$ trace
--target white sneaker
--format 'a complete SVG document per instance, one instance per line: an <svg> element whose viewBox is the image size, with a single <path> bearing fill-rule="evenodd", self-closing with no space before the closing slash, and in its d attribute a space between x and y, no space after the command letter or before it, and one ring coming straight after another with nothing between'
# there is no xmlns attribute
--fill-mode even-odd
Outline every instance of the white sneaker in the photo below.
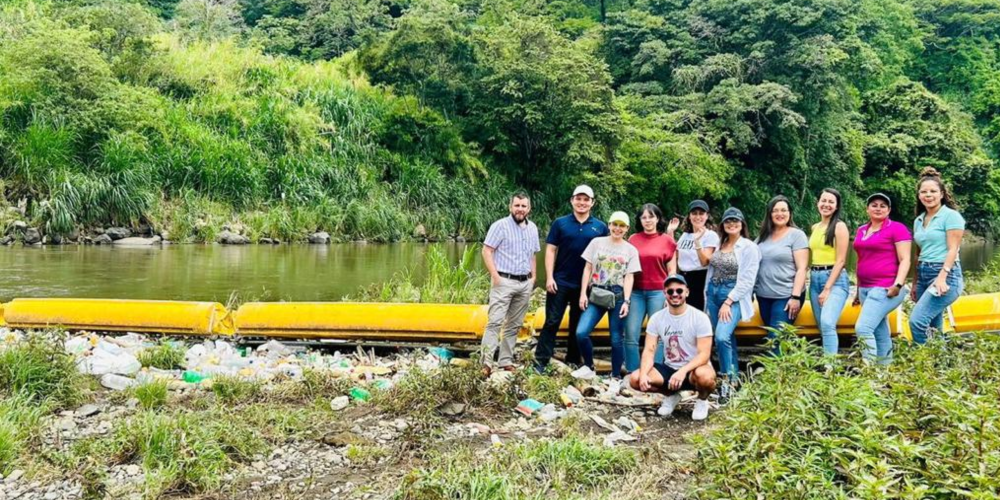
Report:
<svg viewBox="0 0 1000 500"><path fill-rule="evenodd" d="M692 420L697 421L704 420L707 418L709 410L709 403L707 399L696 399L694 406L694 409L692 413Z"/></svg>
<svg viewBox="0 0 1000 500"><path fill-rule="evenodd" d="M611 379L608 384L609 390L610 395L617 395L620 393L622 386L622 381L618 379Z"/></svg>
<svg viewBox="0 0 1000 500"><path fill-rule="evenodd" d="M584 380L590 380L596 377L596 372L589 367L583 366L574 371L570 374L574 378Z"/></svg>
<svg viewBox="0 0 1000 500"><path fill-rule="evenodd" d="M681 394L678 392L665 397L660 407L657 411L657 414L664 417L670 416L681 400Z"/></svg>

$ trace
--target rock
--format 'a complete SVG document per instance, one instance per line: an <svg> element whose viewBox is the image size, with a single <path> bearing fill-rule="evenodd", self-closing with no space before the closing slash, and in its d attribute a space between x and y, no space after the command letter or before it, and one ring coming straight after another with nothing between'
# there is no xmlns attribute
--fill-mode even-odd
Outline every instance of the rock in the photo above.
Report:
<svg viewBox="0 0 1000 500"><path fill-rule="evenodd" d="M53 234L50 239L50 243L54 245L59 245L63 244L64 240L62 236L58 234Z"/></svg>
<svg viewBox="0 0 1000 500"><path fill-rule="evenodd" d="M32 245L41 242L41 235L36 228L27 228L24 232L23 242L27 245Z"/></svg>
<svg viewBox="0 0 1000 500"><path fill-rule="evenodd" d="M415 238L421 239L426 238L427 235L425 226L422 224L418 224L414 229L412 235Z"/></svg>
<svg viewBox="0 0 1000 500"><path fill-rule="evenodd" d="M6 246L12 244L14 241L14 237L10 235L8 235L0 239L0 246Z"/></svg>
<svg viewBox="0 0 1000 500"><path fill-rule="evenodd" d="M19 220L18 220L13 223L12 227L14 231L19 232L23 232L27 230L27 223L23 221Z"/></svg>
<svg viewBox="0 0 1000 500"><path fill-rule="evenodd" d="M152 238L134 237L126 237L113 241L113 244L117 246L151 246L159 241Z"/></svg>
<svg viewBox="0 0 1000 500"><path fill-rule="evenodd" d="M274 243L272 239L264 237L265 238L261 238L258 240L258 244L267 244L269 245Z"/></svg>
<svg viewBox="0 0 1000 500"><path fill-rule="evenodd" d="M130 229L122 227L113 227L106 229L104 234L108 235L112 240L118 240L129 237L133 234Z"/></svg>
<svg viewBox="0 0 1000 500"><path fill-rule="evenodd" d="M333 432L322 437L322 442L330 446L339 447L362 444L365 440L353 432L345 431L340 432Z"/></svg>
<svg viewBox="0 0 1000 500"><path fill-rule="evenodd" d="M98 235L105 234L105 229L101 227L96 227L92 229L93 234Z"/></svg>
<svg viewBox="0 0 1000 500"><path fill-rule="evenodd" d="M156 235L152 237L153 243L156 244L161 243L163 240L162 236Z"/></svg>
<svg viewBox="0 0 1000 500"><path fill-rule="evenodd" d="M25 471L17 469L13 471L12 470L11 474L6 477L5 483L13 483L17 481L23 477Z"/></svg>
<svg viewBox="0 0 1000 500"><path fill-rule="evenodd" d="M147 224L140 224L137 230L137 234L142 235L140 236L150 237L154 235L152 228Z"/></svg>
<svg viewBox="0 0 1000 500"><path fill-rule="evenodd" d="M93 244L98 245L108 245L112 244L113 240L109 235L105 234L101 234L94 238L93 239Z"/></svg>
<svg viewBox="0 0 1000 500"><path fill-rule="evenodd" d="M85 404L75 411L75 415L79 417L84 418L92 416L101 412L101 408L99 406L92 404Z"/></svg>
<svg viewBox="0 0 1000 500"><path fill-rule="evenodd" d="M80 237L80 233L78 229L74 228L66 235L66 240L73 242L74 242L78 241Z"/></svg>
<svg viewBox="0 0 1000 500"><path fill-rule="evenodd" d="M464 413L466 407L464 404L455 402L450 402L445 404L438 408L438 411L443 415L453 417L458 416Z"/></svg>
<svg viewBox="0 0 1000 500"><path fill-rule="evenodd" d="M56 429L62 431L71 431L76 429L77 425L75 421L71 418L65 418L58 421L56 425Z"/></svg>
<svg viewBox="0 0 1000 500"><path fill-rule="evenodd" d="M465 243L466 241L466 239L462 236L460 235L455 237L455 241L458 243Z"/></svg>
<svg viewBox="0 0 1000 500"><path fill-rule="evenodd" d="M326 232L318 232L309 236L308 239L309 243L314 244L326 244L330 243L330 235Z"/></svg>
<svg viewBox="0 0 1000 500"><path fill-rule="evenodd" d="M223 230L217 237L217 242L221 244L228 245L242 245L247 244L251 241L245 236L240 235L227 230Z"/></svg>
<svg viewBox="0 0 1000 500"><path fill-rule="evenodd" d="M162 239L163 240L170 240L171 233L166 230L162 230L159 235Z"/></svg>
<svg viewBox="0 0 1000 500"><path fill-rule="evenodd" d="M126 474L130 476L138 476L141 472L141 467L135 464L131 464L127 466L126 465L125 470Z"/></svg>

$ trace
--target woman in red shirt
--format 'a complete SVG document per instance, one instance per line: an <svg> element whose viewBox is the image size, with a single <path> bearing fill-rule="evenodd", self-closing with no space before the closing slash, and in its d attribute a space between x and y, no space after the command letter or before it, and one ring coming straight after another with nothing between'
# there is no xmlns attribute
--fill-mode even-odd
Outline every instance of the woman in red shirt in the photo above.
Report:
<svg viewBox="0 0 1000 500"><path fill-rule="evenodd" d="M636 217L640 221L642 230L632 235L628 240L638 251L642 271L636 276L635 283L630 298L630 308L626 323L624 344L626 369L630 373L638 369L640 362L639 340L642 335L643 321L665 307L664 282L669 275L676 273L673 258L677 245L672 235L679 223L676 218L670 221L669 228L660 208L653 204L645 204L640 209ZM657 350L657 363L662 361L663 351Z"/></svg>

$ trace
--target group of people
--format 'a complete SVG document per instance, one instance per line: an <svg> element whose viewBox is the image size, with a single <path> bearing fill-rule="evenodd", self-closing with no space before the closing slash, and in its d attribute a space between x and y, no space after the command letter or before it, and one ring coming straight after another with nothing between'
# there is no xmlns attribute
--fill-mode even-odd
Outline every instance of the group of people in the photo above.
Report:
<svg viewBox="0 0 1000 500"><path fill-rule="evenodd" d="M573 375L582 378L595 376L591 332L606 314L611 338L611 378L621 379L628 372L628 383L636 390L667 393L659 414L669 415L679 400L680 389L699 392L692 418L706 418L709 394L716 389L716 372L710 361L713 344L721 377L720 396L725 399L738 381L737 323L753 318L755 298L768 334L794 323L808 295L826 354L835 355L840 347L836 326L851 293L846 265L852 244L849 225L841 218L842 196L835 188L823 189L815 203L821 219L811 226L809 235L795 224L791 202L783 195L770 199L756 238L752 240L744 212L732 206L724 210L716 228L707 202L692 200L684 218L667 220L657 205L644 204L635 216L641 229L628 236L632 221L626 212L615 211L606 224L591 215L596 199L592 188L581 184L570 197L571 213L554 221L546 238L545 269L546 302L544 323L535 352L536 370L543 372L554 354L556 334L569 306L568 364L580 366ZM893 200L881 192L866 198L867 223L858 227L852 243L857 257L857 292L853 301L862 306L854 329L866 359L888 364L893 350L887 316L909 295L916 303L909 319L914 342L924 344L930 331L943 328L943 314L964 289L959 254L965 222L938 171L926 167L916 184L916 217L911 228L889 218ZM531 209L529 196L519 193L511 198L510 215L493 223L484 241L483 258L492 279L488 322L482 343L483 372L488 375L495 369L512 370L515 339L526 313L536 275L535 253L540 251L538 228L528 219ZM639 349L642 326L648 319L643 350ZM915 254L915 273L911 276L911 254Z"/></svg>

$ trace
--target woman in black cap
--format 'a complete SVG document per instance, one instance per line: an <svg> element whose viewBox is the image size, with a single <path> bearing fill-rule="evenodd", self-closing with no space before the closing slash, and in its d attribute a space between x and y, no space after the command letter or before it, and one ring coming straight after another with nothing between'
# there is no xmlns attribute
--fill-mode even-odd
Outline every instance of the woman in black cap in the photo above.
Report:
<svg viewBox="0 0 1000 500"><path fill-rule="evenodd" d="M706 282L707 268L712 256L719 244L719 236L714 230L714 224L711 217L708 204L702 200L694 200L689 204L688 213L681 226L682 234L677 243L674 266L686 279L689 290L687 304L703 311L705 307L704 295Z"/></svg>

